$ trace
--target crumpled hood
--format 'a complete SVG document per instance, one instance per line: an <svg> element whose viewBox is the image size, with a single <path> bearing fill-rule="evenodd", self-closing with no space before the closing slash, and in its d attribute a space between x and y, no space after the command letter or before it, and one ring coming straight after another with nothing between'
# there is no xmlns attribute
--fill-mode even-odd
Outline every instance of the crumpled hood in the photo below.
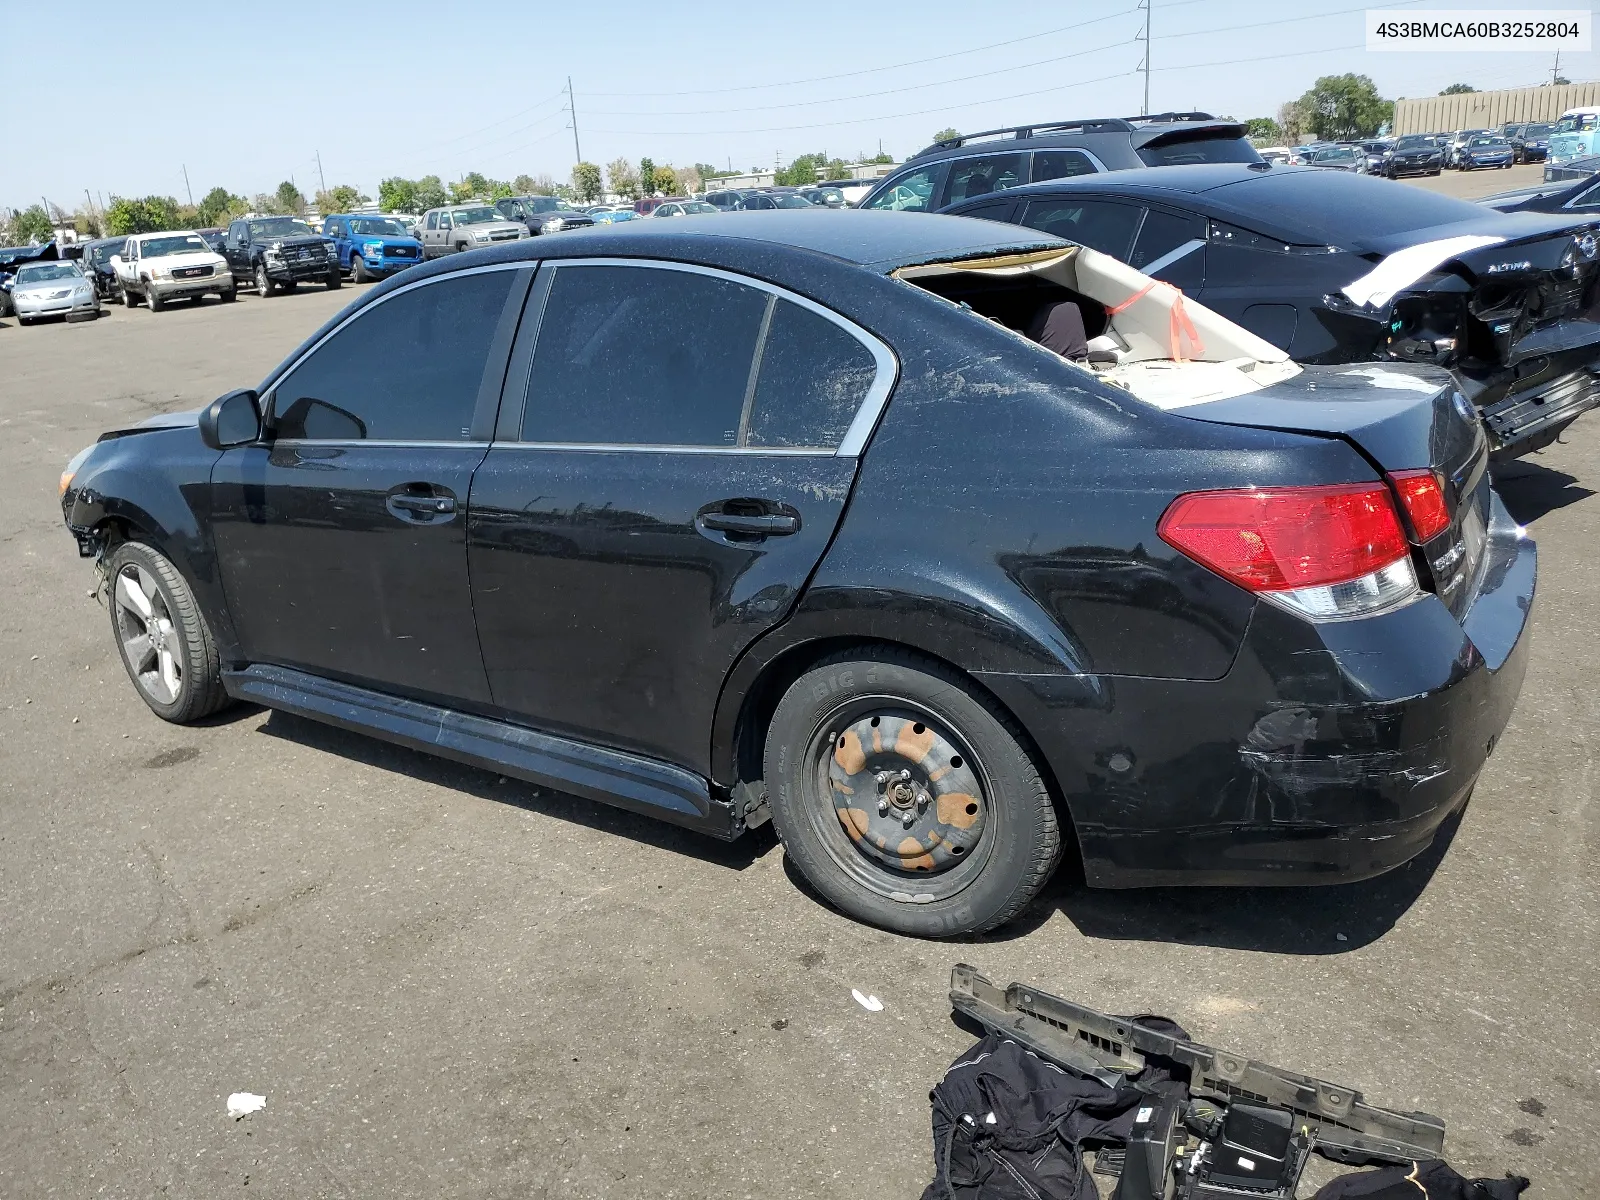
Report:
<svg viewBox="0 0 1600 1200"><path fill-rule="evenodd" d="M138 433L197 427L201 409L196 409L156 415L134 424L102 433L97 440L102 442Z"/></svg>

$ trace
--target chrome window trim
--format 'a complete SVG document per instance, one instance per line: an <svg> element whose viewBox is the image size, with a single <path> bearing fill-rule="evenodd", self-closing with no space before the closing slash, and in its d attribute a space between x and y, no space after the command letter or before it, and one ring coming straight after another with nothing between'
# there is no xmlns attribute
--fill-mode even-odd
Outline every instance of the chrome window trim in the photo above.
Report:
<svg viewBox="0 0 1600 1200"><path fill-rule="evenodd" d="M267 444L269 448L284 446L293 448L303 446L341 448L384 447L401 447L430 449L475 448L486 450L491 445L490 441L464 439L459 441L443 440L361 439L344 439L278 438Z"/></svg>
<svg viewBox="0 0 1600 1200"><path fill-rule="evenodd" d="M852 336L867 349L875 361L875 377L837 448L766 448L757 446L685 447L644 444L557 443L524 441L496 444L551 449L595 449L754 454L827 455L844 458L858 458L880 418L898 377L899 362L888 345L844 316L812 300L762 279L731 271L673 260L601 257L546 260L542 265L558 274L560 270L580 266L594 266L670 270L706 276L763 291L813 312ZM537 343L532 358L537 359Z"/></svg>
<svg viewBox="0 0 1600 1200"><path fill-rule="evenodd" d="M495 450L508 449L542 451L612 452L793 457L851 457L839 455L837 451L825 448L709 446L665 444L534 442L525 441L494 442Z"/></svg>
<svg viewBox="0 0 1600 1200"><path fill-rule="evenodd" d="M510 263L499 263L448 272L407 283L351 312L282 370L261 398L263 414L274 415L278 389L307 359L352 323L396 297L433 284L465 276L501 271L531 269L537 266L537 260L521 260ZM336 444L312 439L274 439L273 445L280 441L301 444ZM359 444L427 445L427 442L387 442L379 440L366 441L358 439ZM449 442L444 444L454 445L470 443Z"/></svg>

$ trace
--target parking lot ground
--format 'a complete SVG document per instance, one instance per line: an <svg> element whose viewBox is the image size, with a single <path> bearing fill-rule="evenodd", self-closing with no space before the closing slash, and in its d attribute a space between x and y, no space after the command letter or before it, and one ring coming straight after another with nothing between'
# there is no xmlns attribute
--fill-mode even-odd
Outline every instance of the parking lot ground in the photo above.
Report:
<svg viewBox="0 0 1600 1200"><path fill-rule="evenodd" d="M1600 418L1501 479L1508 504L1541 542L1541 580L1522 701L1457 828L1419 861L1374 882L1326 889L1087 892L1063 875L1014 927L959 945L910 940L852 924L805 894L768 832L729 847L616 811L260 709L235 708L199 728L174 728L152 717L123 676L89 570L62 527L54 488L63 463L102 429L248 385L354 295L349 289L151 312L116 310L95 324L0 328L0 470L9 494L0 532L0 1197L337 1197L912 1198L932 1176L927 1091L971 1038L951 1022L945 995L950 965L962 960L1114 1012L1168 1013L1201 1039L1363 1089L1374 1102L1444 1116L1451 1160L1470 1174L1527 1173L1550 1198L1600 1192L1591 1120L1600 1105L1600 839L1596 803L1600 660ZM232 1091L264 1093L267 1109L236 1123L223 1110ZM857 1006L851 988L878 995L883 1012Z"/></svg>
<svg viewBox="0 0 1600 1200"><path fill-rule="evenodd" d="M1403 182L1464 199L1474 199L1538 184L1543 178L1543 163L1519 165L1504 169L1485 169L1466 172L1451 170L1444 171L1438 176L1419 176L1406 178Z"/></svg>

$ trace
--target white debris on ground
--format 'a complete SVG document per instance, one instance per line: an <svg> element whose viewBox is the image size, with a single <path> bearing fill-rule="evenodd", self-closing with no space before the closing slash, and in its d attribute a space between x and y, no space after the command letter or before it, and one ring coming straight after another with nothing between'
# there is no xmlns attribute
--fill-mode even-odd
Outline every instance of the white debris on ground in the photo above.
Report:
<svg viewBox="0 0 1600 1200"><path fill-rule="evenodd" d="M852 994L857 1003L870 1012L878 1012L883 1010L884 1006L880 999L874 995L863 994L859 989L852 989Z"/></svg>
<svg viewBox="0 0 1600 1200"><path fill-rule="evenodd" d="M227 1099L227 1112L230 1117L236 1120L266 1108L266 1096L241 1092L232 1094Z"/></svg>

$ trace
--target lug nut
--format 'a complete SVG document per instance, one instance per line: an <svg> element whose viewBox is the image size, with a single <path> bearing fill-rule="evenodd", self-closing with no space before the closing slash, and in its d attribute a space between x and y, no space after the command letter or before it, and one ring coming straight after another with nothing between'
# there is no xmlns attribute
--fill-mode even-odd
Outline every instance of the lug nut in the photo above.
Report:
<svg viewBox="0 0 1600 1200"><path fill-rule="evenodd" d="M880 798L878 802L878 811L880 815L886 815L889 808L889 801L885 798Z"/></svg>
<svg viewBox="0 0 1600 1200"><path fill-rule="evenodd" d="M911 773L908 767L899 771L899 779L903 781L909 781L911 778Z"/></svg>
<svg viewBox="0 0 1600 1200"><path fill-rule="evenodd" d="M908 812L903 818L903 827L908 830L912 827L915 822L915 816Z"/></svg>
<svg viewBox="0 0 1600 1200"><path fill-rule="evenodd" d="M884 771L878 771L875 776L876 783L880 785L884 785L888 782L890 777L888 772Z"/></svg>

